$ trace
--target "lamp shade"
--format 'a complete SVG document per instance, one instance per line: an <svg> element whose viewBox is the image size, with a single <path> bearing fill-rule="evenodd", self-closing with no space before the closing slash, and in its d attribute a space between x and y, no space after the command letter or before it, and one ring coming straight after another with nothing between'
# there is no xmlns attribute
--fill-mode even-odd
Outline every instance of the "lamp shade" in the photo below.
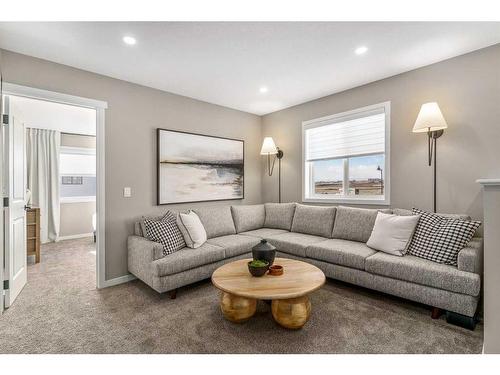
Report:
<svg viewBox="0 0 500 375"><path fill-rule="evenodd" d="M430 102L422 105L419 113L413 128L413 132L422 132L442 130L447 128L447 124L445 120L437 103L435 102Z"/></svg>
<svg viewBox="0 0 500 375"><path fill-rule="evenodd" d="M263 142L260 154L263 155L273 154L277 154L278 152L278 150L276 146L272 137L265 137L263 141Z"/></svg>

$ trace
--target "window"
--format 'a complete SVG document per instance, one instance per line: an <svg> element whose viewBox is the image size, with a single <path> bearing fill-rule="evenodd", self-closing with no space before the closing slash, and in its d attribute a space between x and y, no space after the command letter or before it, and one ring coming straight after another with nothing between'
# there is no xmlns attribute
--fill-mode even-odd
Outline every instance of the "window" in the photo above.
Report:
<svg viewBox="0 0 500 375"><path fill-rule="evenodd" d="M389 146L390 112L390 102L384 103L330 116L303 122L303 201L363 204L389 204L390 187L389 182L390 171Z"/></svg>
<svg viewBox="0 0 500 375"><path fill-rule="evenodd" d="M95 149L74 147L68 147L62 146L60 153L60 199L61 203L83 202L95 201L96 193L96 158Z"/></svg>

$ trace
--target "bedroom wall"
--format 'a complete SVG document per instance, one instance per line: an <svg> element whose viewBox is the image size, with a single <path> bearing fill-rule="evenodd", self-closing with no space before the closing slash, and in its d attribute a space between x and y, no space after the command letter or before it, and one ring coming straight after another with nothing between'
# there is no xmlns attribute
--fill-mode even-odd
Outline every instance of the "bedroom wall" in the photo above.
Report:
<svg viewBox="0 0 500 375"><path fill-rule="evenodd" d="M302 156L301 125L303 121L387 101L391 101L391 206L409 208L413 206L428 210L432 210L432 169L427 164L427 134L413 134L412 129L421 105L426 102L438 101L449 127L438 141L438 210L442 212L456 212L469 214L475 218L482 219L481 187L474 181L479 178L496 177L500 176L500 148L497 143L500 138L500 44L493 46L428 66L263 116L262 136L272 136L279 147L284 150L282 186L283 201L301 201L301 170ZM277 176L268 177L262 163L263 201L277 201Z"/></svg>
<svg viewBox="0 0 500 375"><path fill-rule="evenodd" d="M70 237L93 234L92 217L96 210L96 201L92 202L61 202L60 209L60 235L64 240L64 237ZM92 136L62 133L61 136L61 146L74 147L89 148L96 149L96 137Z"/></svg>
<svg viewBox="0 0 500 375"><path fill-rule="evenodd" d="M260 168L261 120L258 116L130 83L47 61L3 50L2 55L2 68L4 80L12 83L105 101L109 104L105 114L106 202L106 279L112 279L127 274L127 252L126 241L128 234L133 233L133 221L144 215L158 215L166 211L170 206L156 206L156 127L241 139L245 141L245 200L178 205L174 207L193 207L203 205L222 205L261 202L261 173ZM127 186L132 188L132 198L124 198L122 189Z"/></svg>

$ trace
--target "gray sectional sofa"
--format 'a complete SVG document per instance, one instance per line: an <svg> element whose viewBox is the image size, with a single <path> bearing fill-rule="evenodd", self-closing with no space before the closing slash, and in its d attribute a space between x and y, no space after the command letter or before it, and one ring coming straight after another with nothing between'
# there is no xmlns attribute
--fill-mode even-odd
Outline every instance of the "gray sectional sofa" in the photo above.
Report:
<svg viewBox="0 0 500 375"><path fill-rule="evenodd" d="M277 256L303 260L319 267L328 277L405 298L447 311L448 321L472 328L480 297L482 266L482 238L476 237L458 254L458 267L436 263L409 255L401 257L375 251L366 245L375 221L378 210L343 207L331 207L309 206L293 203L268 203L260 205L219 206L194 209L206 229L208 241L198 249L185 248L163 258L161 244L147 240L143 236L140 224L135 224L135 234L128 237L128 267L130 272L159 293L175 290L180 287L211 277L212 272L223 264L238 259L251 257L251 248L264 238L277 247ZM400 215L410 215L411 211L399 209L382 210Z"/></svg>

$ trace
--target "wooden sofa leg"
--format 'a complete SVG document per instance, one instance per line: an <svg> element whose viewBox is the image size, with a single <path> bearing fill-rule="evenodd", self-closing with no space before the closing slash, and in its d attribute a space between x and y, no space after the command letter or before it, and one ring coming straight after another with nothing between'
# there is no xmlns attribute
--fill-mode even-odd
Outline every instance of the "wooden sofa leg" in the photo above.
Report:
<svg viewBox="0 0 500 375"><path fill-rule="evenodd" d="M432 319L439 319L440 317L444 312L442 309L436 307L432 307L431 316Z"/></svg>
<svg viewBox="0 0 500 375"><path fill-rule="evenodd" d="M170 299L176 299L177 291L177 289L173 289L175 290L172 290L168 292Z"/></svg>
<svg viewBox="0 0 500 375"><path fill-rule="evenodd" d="M471 317L463 315L458 313L447 311L446 312L446 317L447 323L459 326L470 330L474 330L477 322L477 317Z"/></svg>

